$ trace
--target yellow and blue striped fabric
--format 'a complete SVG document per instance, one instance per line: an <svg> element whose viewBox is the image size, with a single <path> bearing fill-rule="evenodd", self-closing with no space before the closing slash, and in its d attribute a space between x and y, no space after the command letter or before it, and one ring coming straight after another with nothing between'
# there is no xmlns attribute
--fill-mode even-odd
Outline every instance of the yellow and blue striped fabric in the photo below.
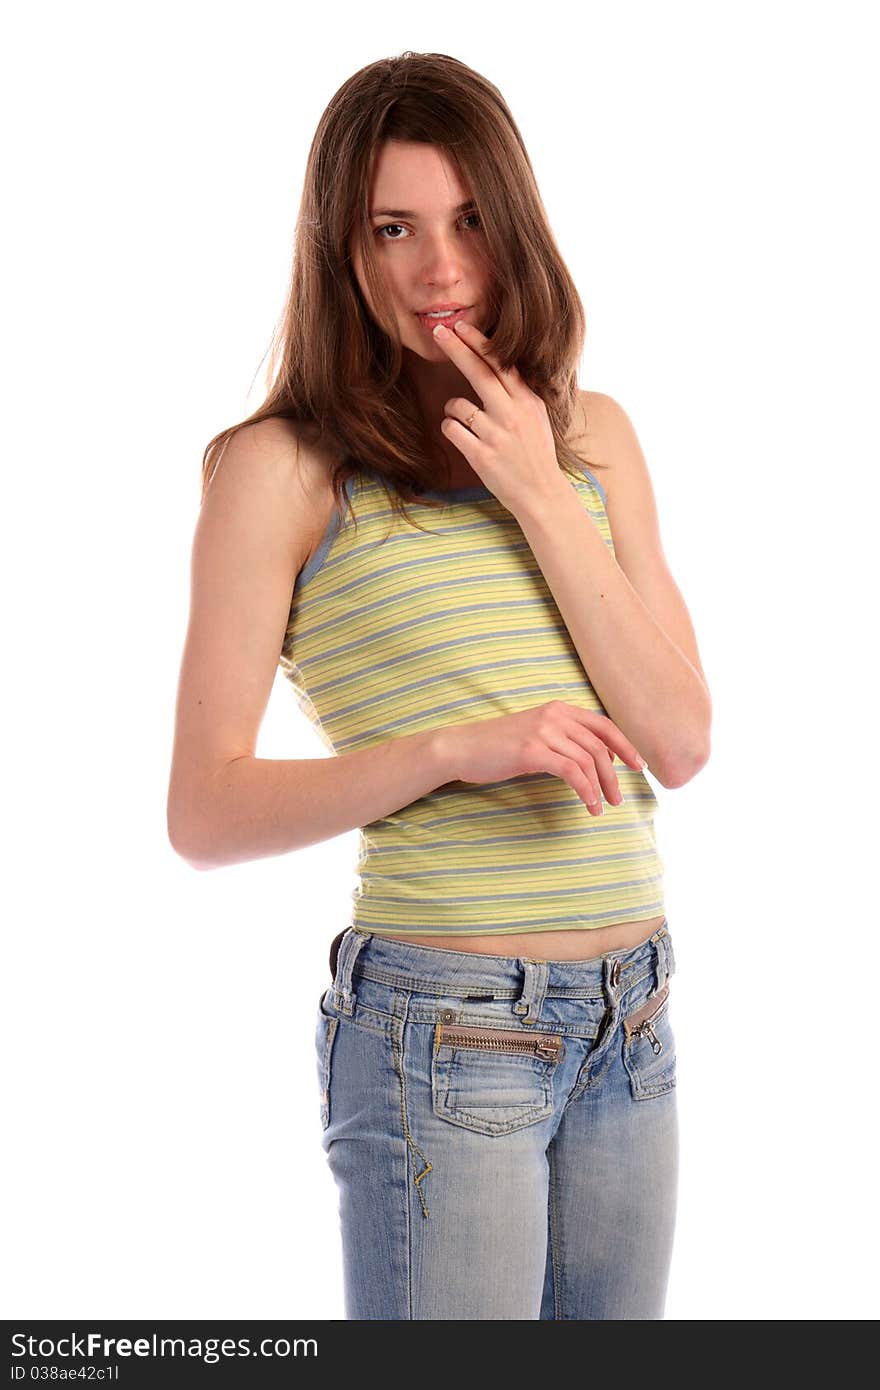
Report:
<svg viewBox="0 0 880 1390"><path fill-rule="evenodd" d="M358 525L336 511L315 554L297 577L279 664L326 747L338 755L439 726L517 713L555 698L606 714L589 680L540 569L515 517L483 485L446 492L443 510L410 504L425 532L396 517L374 472L362 470L346 483ZM654 840L656 797L646 777L614 759L624 803L593 817L572 787L552 773L531 774L483 785L453 781L361 829L352 926L389 933L490 934L593 928L663 914L663 863ZM603 487L586 467L582 477L568 479L614 554Z"/></svg>

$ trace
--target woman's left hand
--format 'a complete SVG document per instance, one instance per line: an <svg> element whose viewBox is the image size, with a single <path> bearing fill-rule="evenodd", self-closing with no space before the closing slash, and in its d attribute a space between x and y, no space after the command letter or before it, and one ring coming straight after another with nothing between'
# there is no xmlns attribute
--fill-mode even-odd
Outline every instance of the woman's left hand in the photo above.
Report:
<svg viewBox="0 0 880 1390"><path fill-rule="evenodd" d="M516 366L503 370L493 355L491 341L474 326L460 320L453 330L434 328L434 338L460 372L470 381L483 404L481 408L463 397L450 398L445 404L441 428L446 438L455 445L494 496L513 514L542 495L550 496L564 484L565 477L558 465L553 434L544 401L527 386Z"/></svg>

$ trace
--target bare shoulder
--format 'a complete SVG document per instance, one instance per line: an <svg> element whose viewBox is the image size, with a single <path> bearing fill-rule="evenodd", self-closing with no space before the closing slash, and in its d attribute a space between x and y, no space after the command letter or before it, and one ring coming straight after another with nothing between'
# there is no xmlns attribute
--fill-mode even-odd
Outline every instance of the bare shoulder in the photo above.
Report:
<svg viewBox="0 0 880 1390"><path fill-rule="evenodd" d="M573 415L568 441L573 449L599 465L598 475L609 502L616 476L626 467L627 461L639 447L632 424L624 409L616 399L603 392L577 389L577 407Z"/></svg>
<svg viewBox="0 0 880 1390"><path fill-rule="evenodd" d="M578 452L594 459L597 455L603 440L606 424L607 404L612 399L599 392L578 389L576 393L575 407L566 437L567 443Z"/></svg>
<svg viewBox="0 0 880 1390"><path fill-rule="evenodd" d="M328 448L319 446L306 428L294 421L280 417L271 417L239 427L229 439L208 488L209 493L216 486L233 501L237 494L249 493L249 503L277 535L280 529L288 541L297 572L305 564L324 531L332 513L334 503L330 481L333 457Z"/></svg>
<svg viewBox="0 0 880 1390"><path fill-rule="evenodd" d="M316 445L310 431L301 424L283 417L270 417L239 427L231 436L221 459L234 459L234 466L241 471L249 471L272 478L276 484L298 490L305 496L320 500L324 487L329 484L330 452Z"/></svg>

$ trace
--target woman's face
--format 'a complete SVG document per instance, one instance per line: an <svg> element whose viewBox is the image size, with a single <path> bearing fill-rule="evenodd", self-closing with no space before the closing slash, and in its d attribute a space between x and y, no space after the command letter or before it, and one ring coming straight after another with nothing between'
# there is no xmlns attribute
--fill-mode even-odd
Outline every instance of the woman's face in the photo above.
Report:
<svg viewBox="0 0 880 1390"><path fill-rule="evenodd" d="M466 306L462 317L484 329L489 310L487 300L489 279L479 215L463 206L470 197L470 190L462 186L453 165L436 145L392 140L380 145L375 152L369 208L374 251L388 296L388 305L396 315L402 345L425 360L448 364L448 357L432 336L431 327L438 321L419 318L419 313L438 305L453 304ZM356 237L351 257L359 286L371 312L375 312L364 278L362 253Z"/></svg>

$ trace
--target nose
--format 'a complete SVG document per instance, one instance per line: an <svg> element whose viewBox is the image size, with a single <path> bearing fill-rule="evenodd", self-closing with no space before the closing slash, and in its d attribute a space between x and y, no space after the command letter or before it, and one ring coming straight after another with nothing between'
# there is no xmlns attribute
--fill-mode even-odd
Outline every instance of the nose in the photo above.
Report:
<svg viewBox="0 0 880 1390"><path fill-rule="evenodd" d="M460 244L451 238L439 233L435 238L427 238L423 244L425 248L423 257L422 270L425 282L438 287L445 285L454 286L462 277L462 269L466 262Z"/></svg>

